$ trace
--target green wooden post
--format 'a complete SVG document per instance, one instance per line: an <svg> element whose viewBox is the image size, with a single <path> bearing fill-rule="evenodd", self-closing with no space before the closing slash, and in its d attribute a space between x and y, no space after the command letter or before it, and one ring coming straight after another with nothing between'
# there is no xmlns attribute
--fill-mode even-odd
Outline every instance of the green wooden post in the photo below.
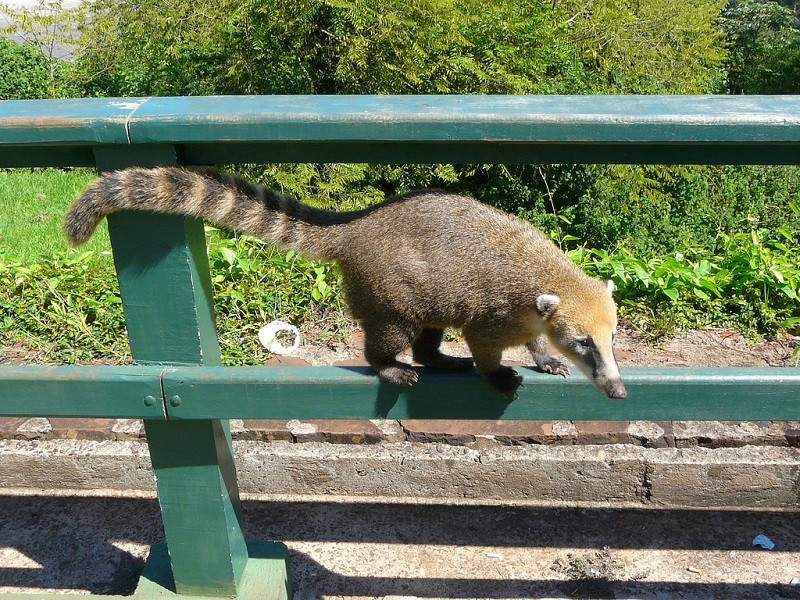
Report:
<svg viewBox="0 0 800 600"><path fill-rule="evenodd" d="M171 571L163 566L168 554L154 549L136 594L148 598L173 591L180 595L241 598L248 597L284 599L290 596L284 547L252 546L261 559L251 561L242 529L240 504L228 421L214 420L161 421L144 420L165 531ZM125 212L109 217L109 230L125 313L132 355L139 364L197 365L212 366L221 364L215 326L203 223L196 219ZM165 146L138 150L134 148L95 149L101 171L133 165L150 166L176 163L175 149ZM168 397L165 412L181 403L180 397Z"/></svg>

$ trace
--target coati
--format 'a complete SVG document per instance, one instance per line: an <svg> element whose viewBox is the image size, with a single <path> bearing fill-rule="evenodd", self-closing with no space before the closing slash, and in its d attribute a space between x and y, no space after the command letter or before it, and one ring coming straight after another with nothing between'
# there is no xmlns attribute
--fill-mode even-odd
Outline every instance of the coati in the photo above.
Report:
<svg viewBox="0 0 800 600"><path fill-rule="evenodd" d="M537 366L545 372L566 376L570 368L558 358L547 354L547 338L612 399L627 396L612 349L617 317L610 286L586 275L534 227L520 219L470 198L439 191L413 191L361 210L346 212L323 211L230 175L169 167L148 169L134 168L104 174L84 191L69 210L65 222L66 235L73 246L86 242L104 216L124 208L199 217L221 227L244 232L313 258L337 261L342 274L348 305L365 333L365 359L384 382L408 386L417 382L417 371L395 358L410 345L416 363L441 369L470 369L474 363L480 374L500 392L512 395L522 381L514 370L501 364L501 352L508 347L526 344ZM460 327L474 359L446 356L439 351L446 327Z"/></svg>

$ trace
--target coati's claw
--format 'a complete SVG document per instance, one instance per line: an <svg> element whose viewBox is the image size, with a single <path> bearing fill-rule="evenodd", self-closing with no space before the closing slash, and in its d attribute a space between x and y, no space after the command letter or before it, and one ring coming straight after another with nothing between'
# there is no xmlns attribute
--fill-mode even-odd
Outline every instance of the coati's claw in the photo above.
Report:
<svg viewBox="0 0 800 600"><path fill-rule="evenodd" d="M418 382L418 373L411 367L406 365L404 366L393 366L384 368L379 371L379 378L385 382L406 387L408 387Z"/></svg>
<svg viewBox="0 0 800 600"><path fill-rule="evenodd" d="M566 378L570 373L569 366L558 358L557 357L549 355L537 361L537 366L544 372L555 375L560 375Z"/></svg>
<svg viewBox="0 0 800 600"><path fill-rule="evenodd" d="M505 395L512 396L521 385L523 380L513 368L502 366L495 371L485 376L487 380L496 390Z"/></svg>

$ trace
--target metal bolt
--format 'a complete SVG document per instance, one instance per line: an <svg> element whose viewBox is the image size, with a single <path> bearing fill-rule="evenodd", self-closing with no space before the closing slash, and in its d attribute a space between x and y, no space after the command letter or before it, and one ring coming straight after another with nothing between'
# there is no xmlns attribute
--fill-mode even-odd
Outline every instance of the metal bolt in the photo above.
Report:
<svg viewBox="0 0 800 600"><path fill-rule="evenodd" d="M157 401L156 402L156 398L150 395L149 395L144 398L144 405L148 407L151 407L155 405Z"/></svg>
<svg viewBox="0 0 800 600"><path fill-rule="evenodd" d="M169 401L171 406L176 407L180 405L182 400L181 400L180 396L176 395L170 397Z"/></svg>

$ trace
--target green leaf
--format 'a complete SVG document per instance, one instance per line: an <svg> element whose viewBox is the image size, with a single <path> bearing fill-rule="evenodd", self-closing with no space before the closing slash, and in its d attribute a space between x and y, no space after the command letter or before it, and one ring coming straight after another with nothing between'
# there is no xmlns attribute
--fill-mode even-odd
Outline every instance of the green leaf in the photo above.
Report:
<svg viewBox="0 0 800 600"><path fill-rule="evenodd" d="M677 289L673 287L664 287L660 290L672 300L675 301L679 298L679 293Z"/></svg>
<svg viewBox="0 0 800 600"><path fill-rule="evenodd" d="M233 266L236 262L238 256L236 252L230 248L226 247L221 247L220 252L223 258L228 265Z"/></svg>

